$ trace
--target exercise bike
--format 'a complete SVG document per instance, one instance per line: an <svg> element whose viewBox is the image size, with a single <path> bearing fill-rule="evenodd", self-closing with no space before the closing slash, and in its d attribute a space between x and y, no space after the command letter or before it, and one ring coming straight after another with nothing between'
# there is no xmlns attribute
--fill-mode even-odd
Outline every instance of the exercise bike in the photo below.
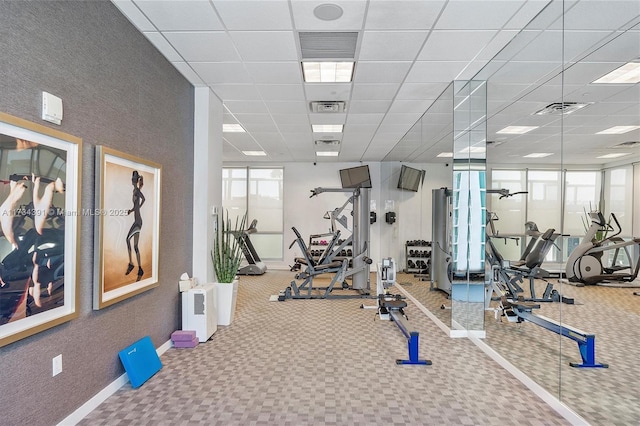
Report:
<svg viewBox="0 0 640 426"><path fill-rule="evenodd" d="M622 232L620 224L615 215L611 213L611 218L615 226L607 223L602 213L598 211L589 213L591 224L581 243L571 252L566 265L566 277L568 281L588 285L594 285L602 282L611 281L631 282L637 278L640 267L640 263L636 257L640 246L640 238L634 238L629 241L625 241L619 236ZM596 239L596 234L600 231L613 233L600 241ZM635 253L629 249L636 246Z"/></svg>

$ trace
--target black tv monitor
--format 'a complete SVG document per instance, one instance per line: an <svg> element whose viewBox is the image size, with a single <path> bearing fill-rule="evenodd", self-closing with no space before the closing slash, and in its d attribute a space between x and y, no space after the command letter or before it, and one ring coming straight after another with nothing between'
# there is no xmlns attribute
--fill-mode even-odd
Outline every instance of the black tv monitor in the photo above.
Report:
<svg viewBox="0 0 640 426"><path fill-rule="evenodd" d="M420 170L406 166L407 165L402 165L399 179L397 188L417 192L419 188L420 184L423 180L425 174L425 170Z"/></svg>
<svg viewBox="0 0 640 426"><path fill-rule="evenodd" d="M345 169L340 170L340 177L342 185L342 188L371 188L371 180L368 165L361 166Z"/></svg>

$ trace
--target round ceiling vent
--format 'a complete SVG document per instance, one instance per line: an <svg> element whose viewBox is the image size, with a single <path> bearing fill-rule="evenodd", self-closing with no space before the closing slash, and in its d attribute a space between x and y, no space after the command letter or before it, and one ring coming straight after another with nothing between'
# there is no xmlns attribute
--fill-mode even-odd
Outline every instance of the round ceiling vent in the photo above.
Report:
<svg viewBox="0 0 640 426"><path fill-rule="evenodd" d="M315 16L319 19L326 21L330 21L339 19L343 13L343 9L339 6L335 4L330 3L327 3L316 6L313 12Z"/></svg>

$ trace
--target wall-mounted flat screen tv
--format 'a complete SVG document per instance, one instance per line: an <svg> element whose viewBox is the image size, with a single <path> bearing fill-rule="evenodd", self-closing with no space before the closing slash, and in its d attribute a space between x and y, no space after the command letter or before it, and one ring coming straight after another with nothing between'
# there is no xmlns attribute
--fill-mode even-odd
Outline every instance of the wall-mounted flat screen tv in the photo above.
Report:
<svg viewBox="0 0 640 426"><path fill-rule="evenodd" d="M342 188L371 188L371 180L368 165L361 166L345 169L340 170L340 177L342 185Z"/></svg>
<svg viewBox="0 0 640 426"><path fill-rule="evenodd" d="M424 179L425 171L409 167L405 165L402 165L399 179L397 188L417 192L421 183Z"/></svg>

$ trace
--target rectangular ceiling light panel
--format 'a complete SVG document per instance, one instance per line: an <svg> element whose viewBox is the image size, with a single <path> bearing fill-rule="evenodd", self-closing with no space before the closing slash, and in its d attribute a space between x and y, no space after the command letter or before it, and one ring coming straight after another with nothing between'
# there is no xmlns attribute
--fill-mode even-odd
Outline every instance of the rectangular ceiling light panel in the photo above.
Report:
<svg viewBox="0 0 640 426"><path fill-rule="evenodd" d="M498 134L524 134L535 129L539 127L540 126L508 126L496 132Z"/></svg>
<svg viewBox="0 0 640 426"><path fill-rule="evenodd" d="M246 132L246 130L239 124L223 124L223 132Z"/></svg>
<svg viewBox="0 0 640 426"><path fill-rule="evenodd" d="M335 157L339 155L340 154L336 151L316 151L316 155L320 157L322 156L329 157Z"/></svg>
<svg viewBox="0 0 640 426"><path fill-rule="evenodd" d="M266 156L266 153L263 151L242 151L243 154L247 156Z"/></svg>
<svg viewBox="0 0 640 426"><path fill-rule="evenodd" d="M553 155L552 153L533 153L523 156L525 158L542 158L547 157Z"/></svg>
<svg viewBox="0 0 640 426"><path fill-rule="evenodd" d="M612 127L596 133L597 134L622 134L635 130L640 129L640 126L616 126Z"/></svg>
<svg viewBox="0 0 640 426"><path fill-rule="evenodd" d="M635 84L640 82L640 62L630 62L594 81L595 84Z"/></svg>
<svg viewBox="0 0 640 426"><path fill-rule="evenodd" d="M351 82L353 77L354 61L349 62L302 62L304 81L308 83L330 83Z"/></svg>
<svg viewBox="0 0 640 426"><path fill-rule="evenodd" d="M341 133L343 130L343 125L321 125L316 124L312 125L312 131L315 133Z"/></svg>
<svg viewBox="0 0 640 426"><path fill-rule="evenodd" d="M628 155L628 153L610 153L612 154L601 155L603 156L599 156L596 158L607 159L616 158Z"/></svg>

